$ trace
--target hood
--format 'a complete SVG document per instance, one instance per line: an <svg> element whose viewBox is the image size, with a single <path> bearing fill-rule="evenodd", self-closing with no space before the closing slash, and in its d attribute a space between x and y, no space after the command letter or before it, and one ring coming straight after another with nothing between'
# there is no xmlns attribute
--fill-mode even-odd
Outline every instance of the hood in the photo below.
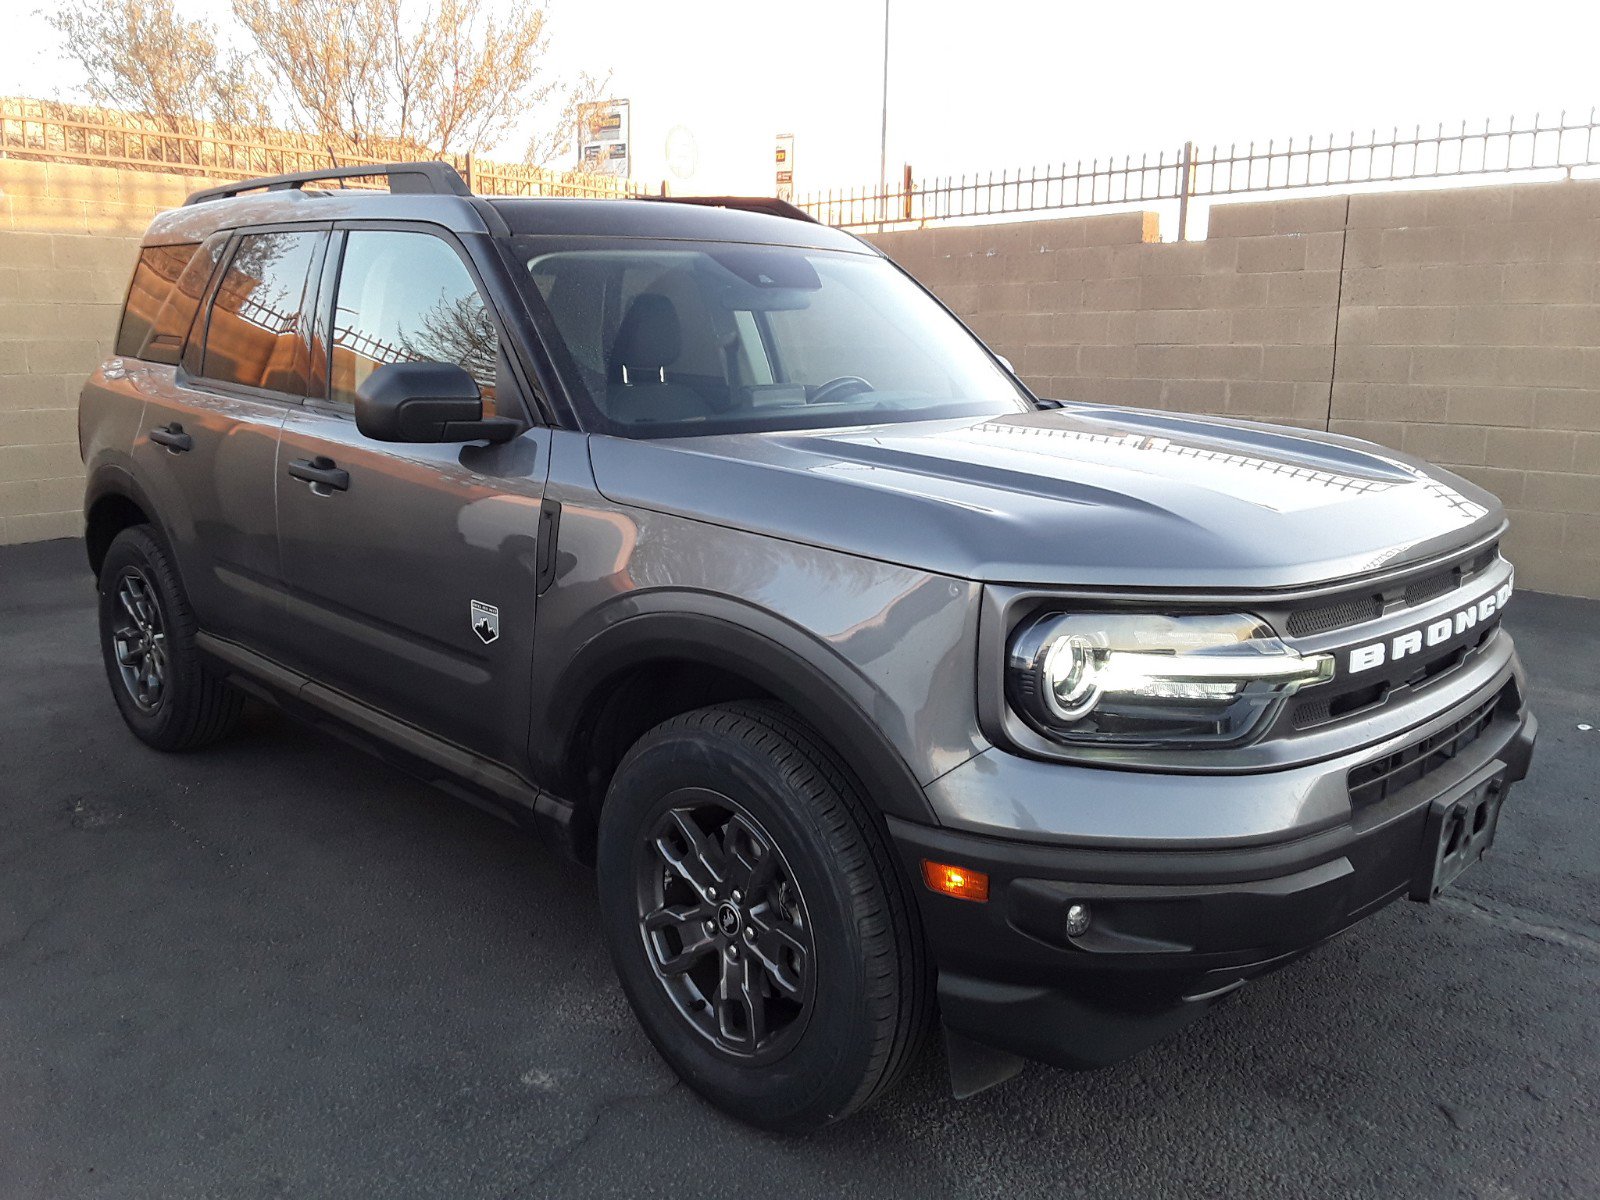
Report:
<svg viewBox="0 0 1600 1200"><path fill-rule="evenodd" d="M1492 533L1504 520L1499 502L1481 488L1421 461L1354 439L1240 422L1086 405L980 419L652 440L592 437L589 447L598 489L614 501L955 576L991 582L1165 589L1294 587L1342 579L1431 557Z"/></svg>

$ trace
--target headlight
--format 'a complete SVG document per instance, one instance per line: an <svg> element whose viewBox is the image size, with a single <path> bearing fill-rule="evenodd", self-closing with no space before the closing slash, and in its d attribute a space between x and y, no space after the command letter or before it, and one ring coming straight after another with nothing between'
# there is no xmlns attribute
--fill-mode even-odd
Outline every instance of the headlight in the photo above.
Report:
<svg viewBox="0 0 1600 1200"><path fill-rule="evenodd" d="M1332 678L1335 660L1328 654L1303 656L1284 644L1259 619L1246 615L1166 615L1119 613L1045 614L1024 624L1014 633L1008 653L1007 690L1011 705L1039 731L1060 742L1090 745L1188 747L1235 744L1246 740L1288 695Z"/></svg>

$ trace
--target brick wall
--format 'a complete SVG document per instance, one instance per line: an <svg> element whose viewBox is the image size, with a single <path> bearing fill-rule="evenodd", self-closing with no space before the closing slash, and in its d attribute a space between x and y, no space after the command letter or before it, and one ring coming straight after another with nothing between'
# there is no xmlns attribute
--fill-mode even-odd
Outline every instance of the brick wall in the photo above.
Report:
<svg viewBox="0 0 1600 1200"><path fill-rule="evenodd" d="M1043 395L1263 419L1365 437L1437 461L1494 490L1507 504L1513 524L1507 542L1524 587L1600 598L1600 181L1569 182L1217 205L1204 242L1159 243L1153 214L1127 214L887 233L872 239L950 304Z"/></svg>
<svg viewBox="0 0 1600 1200"><path fill-rule="evenodd" d="M0 544L77 535L81 528L83 474L76 443L76 402L84 378L110 351L140 238L155 212L176 205L201 182L177 177L70 165L0 159Z"/></svg>

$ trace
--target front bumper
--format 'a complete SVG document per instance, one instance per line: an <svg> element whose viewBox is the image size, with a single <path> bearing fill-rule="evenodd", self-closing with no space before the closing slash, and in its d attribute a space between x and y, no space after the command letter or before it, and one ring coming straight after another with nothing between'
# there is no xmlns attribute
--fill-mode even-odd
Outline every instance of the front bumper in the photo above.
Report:
<svg viewBox="0 0 1600 1200"><path fill-rule="evenodd" d="M918 886L923 923L937 964L942 1018L952 1039L952 1062L983 1046L1065 1067L1095 1067L1120 1060L1169 1033L1254 976L1275 969L1414 888L1419 862L1431 853L1429 817L1437 799L1462 792L1491 774L1504 787L1525 777L1538 725L1523 705L1517 674L1510 668L1491 690L1448 714L1455 727L1434 719L1408 745L1446 748L1451 730L1474 720L1471 739L1416 760L1383 794L1351 797L1351 784L1372 777L1373 749L1317 765L1324 790L1335 780L1345 799L1342 820L1298 828L1275 840L1217 843L1175 840L1150 849L1109 846L1101 839L1039 841L936 828L890 819L890 830L911 879L920 880L923 859L985 871L991 880L988 903L952 899ZM1141 795L1162 784L1182 800L1196 778L1102 771L1100 804L1117 805L1119 787L1133 787ZM1074 938L1066 933L1066 910L1073 902L1088 904L1093 917L1088 931ZM1273 775L1236 779L1244 790L1259 790ZM1403 762L1402 751L1385 747L1383 764Z"/></svg>

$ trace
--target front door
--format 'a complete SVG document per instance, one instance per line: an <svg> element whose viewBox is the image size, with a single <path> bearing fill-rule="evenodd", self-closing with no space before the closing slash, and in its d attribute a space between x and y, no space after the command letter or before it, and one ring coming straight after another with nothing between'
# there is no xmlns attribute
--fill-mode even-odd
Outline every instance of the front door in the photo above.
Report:
<svg viewBox="0 0 1600 1200"><path fill-rule="evenodd" d="M313 679L477 753L514 766L523 755L536 593L541 499L549 462L549 430L536 426L503 445L381 443L362 436L353 417L354 390L378 365L399 361L445 361L465 366L485 394L485 411L525 416L501 343L501 329L458 245L432 233L393 229L350 229L331 251L323 290L334 295L328 346L326 394L291 414L282 429L278 460L278 521L286 610L280 658Z"/></svg>

